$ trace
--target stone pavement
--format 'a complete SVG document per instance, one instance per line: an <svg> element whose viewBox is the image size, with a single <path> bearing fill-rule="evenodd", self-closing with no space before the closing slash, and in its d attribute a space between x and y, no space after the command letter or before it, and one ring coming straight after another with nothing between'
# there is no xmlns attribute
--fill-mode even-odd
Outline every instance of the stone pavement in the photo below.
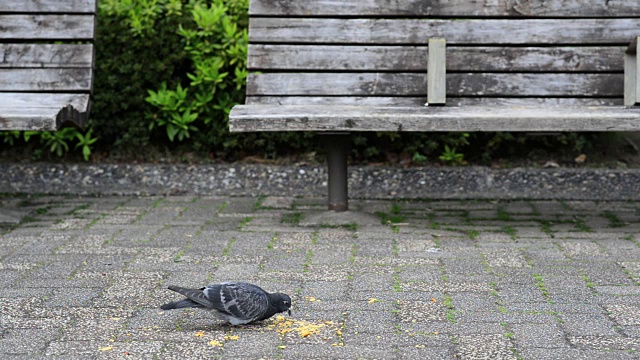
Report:
<svg viewBox="0 0 640 360"><path fill-rule="evenodd" d="M227 358L260 359L353 358L403 359L637 359L640 342L640 202L479 201L351 201L352 209L376 215L381 221L342 225L309 224L314 215L325 210L324 198L147 197L6 197L0 198L0 212L22 213L22 224L0 226L0 359L180 359ZM186 310L163 312L157 306L180 297L165 288L170 284L198 287L211 281L248 280L270 291L283 291L293 296L293 314L245 327L226 326L204 311Z"/></svg>

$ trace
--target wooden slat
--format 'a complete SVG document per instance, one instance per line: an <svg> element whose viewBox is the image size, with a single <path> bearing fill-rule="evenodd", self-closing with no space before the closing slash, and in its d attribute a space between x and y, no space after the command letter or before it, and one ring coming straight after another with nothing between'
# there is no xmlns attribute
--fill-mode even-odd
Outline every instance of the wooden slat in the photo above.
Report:
<svg viewBox="0 0 640 360"><path fill-rule="evenodd" d="M289 0L252 0L250 6L250 15L275 16L307 16L311 15L320 16L354 16L358 15L365 16L499 16L574 17L588 17L592 16L615 17L639 16L640 12L640 3L636 0L599 1L571 0L529 0L525 1L515 0L472 1L468 0L441 0L435 1L415 0L393 1L367 0L319 0L311 1Z"/></svg>
<svg viewBox="0 0 640 360"><path fill-rule="evenodd" d="M38 67L45 68L52 67L75 68L80 67L90 68L93 64L93 44L0 44L0 68Z"/></svg>
<svg viewBox="0 0 640 360"><path fill-rule="evenodd" d="M446 40L441 38L431 38L429 41L428 70L427 83L428 103L434 105L444 105L446 101Z"/></svg>
<svg viewBox="0 0 640 360"><path fill-rule="evenodd" d="M84 68L72 69L6 69L0 68L0 92L17 91L40 91L44 92L49 91L90 91L92 87L92 73L91 69Z"/></svg>
<svg viewBox="0 0 640 360"><path fill-rule="evenodd" d="M425 96L427 92L426 74L402 73L265 73L261 74L250 74L247 84L247 95L334 95L357 96ZM537 74L515 73L456 73L447 75L447 95L454 96L589 96L597 97L610 96L623 96L623 74Z"/></svg>
<svg viewBox="0 0 640 360"><path fill-rule="evenodd" d="M342 96L334 97L302 96L249 96L246 100L247 105L345 105L372 106L423 106L427 101L426 97L346 97ZM447 106L567 106L619 106L623 105L623 98L524 98L483 98L477 97L471 98L449 97L447 100Z"/></svg>
<svg viewBox="0 0 640 360"><path fill-rule="evenodd" d="M94 38L94 15L0 15L0 40L5 39L49 39L72 40L89 40Z"/></svg>
<svg viewBox="0 0 640 360"><path fill-rule="evenodd" d="M640 108L610 107L549 107L545 108L535 107L384 107L336 106L328 108L324 106L255 106L241 105L233 108L230 115L230 131L235 132L268 131L533 131L538 132L553 131L640 131Z"/></svg>
<svg viewBox="0 0 640 360"><path fill-rule="evenodd" d="M88 94L42 93L4 93L0 92L0 106L7 108L37 109L42 108L57 108L59 109L67 105L71 105L75 108L82 111L87 111L89 105L90 95Z"/></svg>
<svg viewBox="0 0 640 360"><path fill-rule="evenodd" d="M96 13L96 0L13 0L2 0L0 3L0 12L11 13Z"/></svg>
<svg viewBox="0 0 640 360"><path fill-rule="evenodd" d="M0 130L36 130L40 131L49 130L57 130L62 123L70 121L80 126L84 126L88 119L88 112L89 96L85 94L0 94Z"/></svg>
<svg viewBox="0 0 640 360"><path fill-rule="evenodd" d="M611 19L572 19L568 20L548 19L507 20L495 19L472 20L468 19L450 20L424 19L342 19L320 18L253 18L250 23L250 42L255 43L314 43L337 44L343 43L354 44L426 44L430 37L441 37L447 39L448 45L459 44L577 44L581 45L594 44L627 44L637 33L640 23L640 19L635 18Z"/></svg>
<svg viewBox="0 0 640 360"><path fill-rule="evenodd" d="M428 46L363 46L299 45L277 45L251 44L249 48L248 69L305 70L402 71L427 71L427 65L424 60L428 53ZM496 71L565 72L617 71L623 71L623 54L626 49L622 46L566 47L463 47L447 46L447 71Z"/></svg>

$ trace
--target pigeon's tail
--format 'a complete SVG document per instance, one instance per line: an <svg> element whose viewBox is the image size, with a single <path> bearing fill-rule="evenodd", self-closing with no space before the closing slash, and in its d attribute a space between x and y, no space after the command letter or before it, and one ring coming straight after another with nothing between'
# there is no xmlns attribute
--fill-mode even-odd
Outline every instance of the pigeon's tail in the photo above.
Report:
<svg viewBox="0 0 640 360"><path fill-rule="evenodd" d="M190 299L183 299L183 300L172 302L165 304L160 307L163 310L168 310L186 308L203 308L204 306Z"/></svg>
<svg viewBox="0 0 640 360"><path fill-rule="evenodd" d="M204 288L200 289L191 289L183 288L175 286L169 286L168 289L180 293L188 298L182 300L166 304L161 307L161 309L165 310L190 307L209 308L213 306L212 302L208 299L203 291Z"/></svg>

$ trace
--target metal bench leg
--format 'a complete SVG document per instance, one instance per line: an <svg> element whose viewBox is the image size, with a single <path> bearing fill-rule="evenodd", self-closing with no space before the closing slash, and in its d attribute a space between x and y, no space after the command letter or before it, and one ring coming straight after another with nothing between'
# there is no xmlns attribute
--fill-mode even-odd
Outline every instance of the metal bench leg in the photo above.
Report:
<svg viewBox="0 0 640 360"><path fill-rule="evenodd" d="M344 211L348 210L348 170L347 161L349 150L349 146L350 138L348 134L333 134L324 137L327 154L328 172L328 209L335 211Z"/></svg>

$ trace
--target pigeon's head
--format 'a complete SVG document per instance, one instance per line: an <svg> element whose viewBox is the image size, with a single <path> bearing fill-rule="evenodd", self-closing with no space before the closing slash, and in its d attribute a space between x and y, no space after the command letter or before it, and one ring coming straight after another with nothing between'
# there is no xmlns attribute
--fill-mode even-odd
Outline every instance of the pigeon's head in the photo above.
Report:
<svg viewBox="0 0 640 360"><path fill-rule="evenodd" d="M274 293L272 298L274 300L272 303L276 308L278 313L284 312L288 312L288 315L291 315L291 309L290 311L291 303L291 299L287 294L279 293Z"/></svg>

